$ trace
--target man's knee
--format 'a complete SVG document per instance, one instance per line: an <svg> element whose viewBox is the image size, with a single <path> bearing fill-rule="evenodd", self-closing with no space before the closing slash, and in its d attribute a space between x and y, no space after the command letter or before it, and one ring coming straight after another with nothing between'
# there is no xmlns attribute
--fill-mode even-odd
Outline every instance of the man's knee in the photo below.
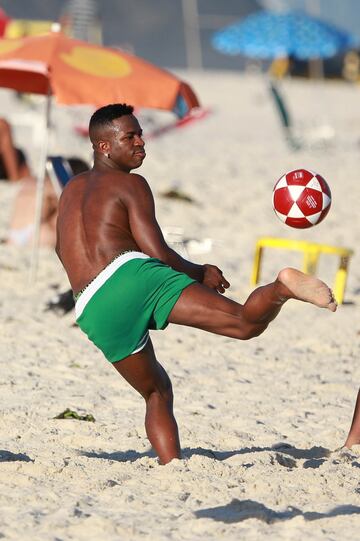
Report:
<svg viewBox="0 0 360 541"><path fill-rule="evenodd" d="M160 402L168 404L172 404L173 400L173 394L171 384L170 387L165 389L161 388L155 388L149 392L147 394L144 398L146 402L152 401Z"/></svg>
<svg viewBox="0 0 360 541"><path fill-rule="evenodd" d="M264 332L268 325L262 323L258 323L244 322L241 326L237 328L236 338L240 340L249 340L256 337L260 335Z"/></svg>
<svg viewBox="0 0 360 541"><path fill-rule="evenodd" d="M173 393L171 381L165 371L160 374L156 381L150 383L147 388L146 393L143 394L144 399L147 401L151 398L162 400L166 402L172 402L173 398Z"/></svg>

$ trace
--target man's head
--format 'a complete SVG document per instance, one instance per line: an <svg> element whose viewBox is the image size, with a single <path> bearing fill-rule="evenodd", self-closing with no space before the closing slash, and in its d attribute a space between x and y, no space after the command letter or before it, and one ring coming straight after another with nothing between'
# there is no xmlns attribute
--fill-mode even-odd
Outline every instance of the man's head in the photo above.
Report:
<svg viewBox="0 0 360 541"><path fill-rule="evenodd" d="M140 166L145 157L144 146L144 142L142 138L142 130L137 120L133 115L133 106L125 104L111 104L98 109L91 117L89 125L89 134L93 147L95 155L95 165L101 164L111 168L116 168L125 171L129 171Z"/></svg>
<svg viewBox="0 0 360 541"><path fill-rule="evenodd" d="M94 112L90 120L89 127L89 135L92 142L94 135L96 138L96 132L101 128L108 127L112 125L112 121L125 115L132 115L134 110L133 106L125 104L111 104L100 108Z"/></svg>

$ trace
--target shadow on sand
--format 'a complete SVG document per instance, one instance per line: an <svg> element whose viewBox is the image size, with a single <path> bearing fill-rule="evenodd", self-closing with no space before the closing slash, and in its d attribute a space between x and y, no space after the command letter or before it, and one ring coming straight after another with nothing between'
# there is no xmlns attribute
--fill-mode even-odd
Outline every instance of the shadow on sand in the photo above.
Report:
<svg viewBox="0 0 360 541"><path fill-rule="evenodd" d="M327 448L315 446L309 449L300 449L285 443L277 443L270 447L246 447L241 449L230 451L220 451L200 448L187 448L183 449L183 454L185 458L189 458L194 455L201 455L208 456L220 461L224 461L233 456L265 452L277 452L286 455L288 455L296 459L314 460L328 458L331 454L331 450L327 449Z"/></svg>
<svg viewBox="0 0 360 541"><path fill-rule="evenodd" d="M352 505L346 505L338 506L326 513L312 512L303 512L297 508L289 506L285 511L278 512L273 510L258 502L251 500L245 500L241 501L237 499L233 499L228 505L221 506L199 510L194 513L197 518L207 518L226 523L236 523L250 519L257 519L268 524L272 524L276 522L290 520L298 516L302 517L307 521L311 521L338 516L360 514L360 507Z"/></svg>
<svg viewBox="0 0 360 541"><path fill-rule="evenodd" d="M193 456L205 456L219 461L223 461L233 456L265 452L275 452L290 456L296 459L306 459L310 465L303 467L318 467L323 462L325 458L330 456L331 452L329 449L315 446L309 449L299 449L288 444L284 443L279 443L269 447L248 447L241 449L229 451L216 451L200 447L194 448L185 447L182 451L182 457L187 460ZM110 453L105 452L83 451L79 451L80 455L90 458L95 458L121 462L134 462L144 457L155 458L157 454L153 451L149 450L141 453L134 450L120 451Z"/></svg>
<svg viewBox="0 0 360 541"><path fill-rule="evenodd" d="M126 451L119 451L111 453L101 452L83 451L79 451L79 455L90 458L101 459L112 461L123 462L134 462L142 458L147 457L152 458L156 458L156 453L151 450L141 453L134 450L130 450Z"/></svg>
<svg viewBox="0 0 360 541"><path fill-rule="evenodd" d="M16 461L29 462L33 462L35 461L28 456L28 455L21 453L13 453L9 451L4 450L0 450L0 463L3 462L11 462Z"/></svg>

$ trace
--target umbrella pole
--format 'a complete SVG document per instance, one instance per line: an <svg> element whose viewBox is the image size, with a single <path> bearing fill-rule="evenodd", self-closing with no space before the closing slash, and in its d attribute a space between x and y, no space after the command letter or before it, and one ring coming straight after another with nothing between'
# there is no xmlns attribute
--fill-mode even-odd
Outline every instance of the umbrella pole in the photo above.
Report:
<svg viewBox="0 0 360 541"><path fill-rule="evenodd" d="M51 94L50 87L46 99L46 110L44 128L44 136L39 161L39 166L37 178L36 201L35 211L33 244L32 249L29 279L30 284L34 282L36 278L38 267L40 237L41 219L43 203L44 188L46 172L46 164L48 151L49 141L50 116L51 102Z"/></svg>
<svg viewBox="0 0 360 541"><path fill-rule="evenodd" d="M301 146L299 141L293 135L291 118L287 109L285 102L282 97L278 89L274 79L268 75L268 85L270 93L274 101L277 110L280 116L282 126L286 135L287 141L292 150L299 150Z"/></svg>

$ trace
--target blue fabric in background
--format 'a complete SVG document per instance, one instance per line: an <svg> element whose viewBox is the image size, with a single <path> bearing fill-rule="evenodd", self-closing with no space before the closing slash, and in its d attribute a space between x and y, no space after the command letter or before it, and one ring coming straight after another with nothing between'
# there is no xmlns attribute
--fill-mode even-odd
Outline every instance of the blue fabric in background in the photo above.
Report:
<svg viewBox="0 0 360 541"><path fill-rule="evenodd" d="M220 52L230 55L236 55L240 54L254 58L267 59L290 56L303 60L314 58L328 58L344 50L357 47L360 41L351 34L338 28L331 24L300 11L276 12L265 10L250 15L236 23L214 33L212 40L212 46Z"/></svg>

